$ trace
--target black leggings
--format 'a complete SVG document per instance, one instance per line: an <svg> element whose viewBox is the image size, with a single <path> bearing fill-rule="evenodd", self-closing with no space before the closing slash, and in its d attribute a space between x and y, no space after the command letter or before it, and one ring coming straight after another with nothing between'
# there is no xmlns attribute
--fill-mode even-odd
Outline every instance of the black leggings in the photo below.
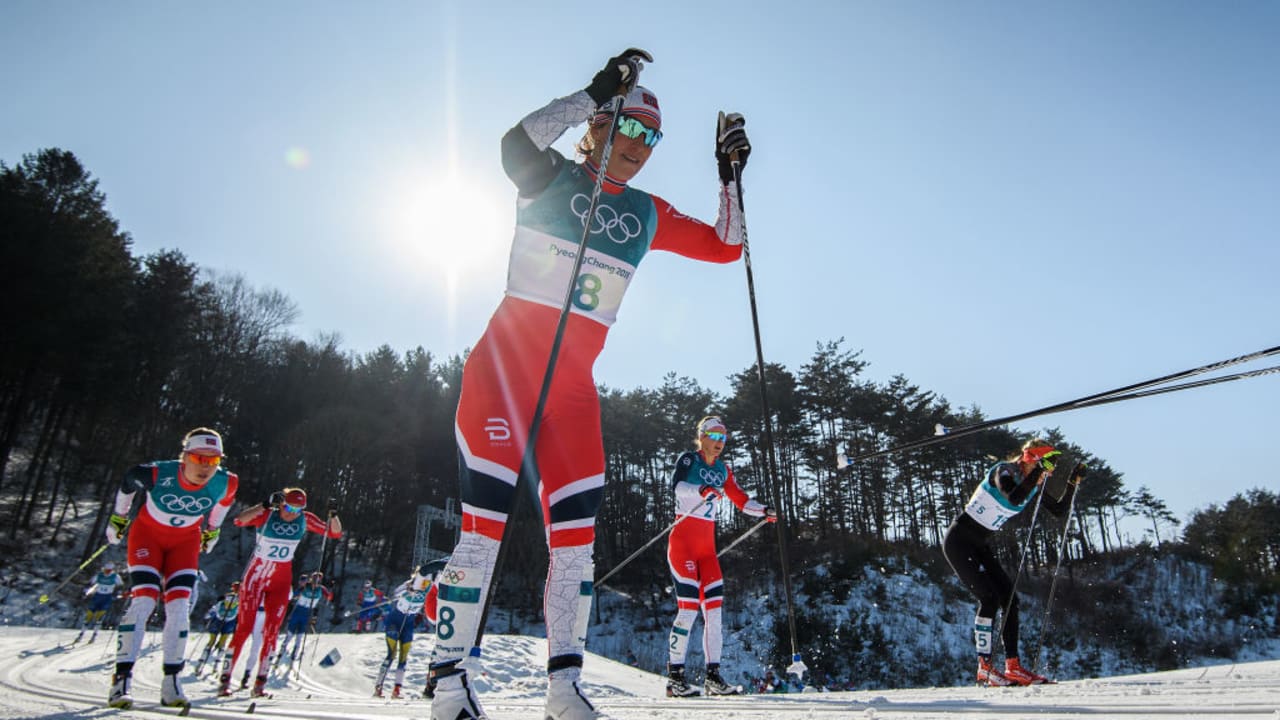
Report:
<svg viewBox="0 0 1280 720"><path fill-rule="evenodd" d="M1019 616L1018 600L1014 593L1013 582L1001 567L985 541L988 533L974 522L966 523L967 516L962 515L948 530L943 542L943 554L961 581L979 601L978 616L995 621L998 609L1008 608L1001 638L1005 647L1006 657L1018 658Z"/></svg>

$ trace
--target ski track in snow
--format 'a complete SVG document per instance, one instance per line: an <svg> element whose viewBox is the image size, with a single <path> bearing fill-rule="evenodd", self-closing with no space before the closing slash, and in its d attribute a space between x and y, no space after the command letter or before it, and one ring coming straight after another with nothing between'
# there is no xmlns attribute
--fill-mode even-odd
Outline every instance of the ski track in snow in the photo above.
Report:
<svg viewBox="0 0 1280 720"><path fill-rule="evenodd" d="M664 678L592 654L584 671L584 690L608 717L626 720L655 718L663 720L854 718L904 720L993 717L1045 719L1091 717L1162 720L1173 718L1262 718L1280 720L1280 661L1214 666L1024 688L962 687L678 699L664 697ZM134 674L135 708L125 712L104 707L113 662L114 634L103 631L96 643L64 648L74 637L74 631L7 627L0 630L0 718L121 719L177 716L177 710L158 707L160 670L159 632L149 633ZM254 716L273 718L426 718L430 712L422 695L429 641L418 640L411 656L402 700L372 699L372 682L386 649L379 633L321 635L318 644L309 641L300 679L273 677L268 686L274 697L257 701ZM475 678L486 711L494 720L543 719L545 640L523 636L494 635L486 637L484 671ZM189 668L183 675L185 692L193 701L190 718L245 718L251 700L243 690L231 698L216 698L214 678L193 679ZM344 656L336 665L324 669L314 663L335 647ZM205 638L193 632L189 655L202 650Z"/></svg>

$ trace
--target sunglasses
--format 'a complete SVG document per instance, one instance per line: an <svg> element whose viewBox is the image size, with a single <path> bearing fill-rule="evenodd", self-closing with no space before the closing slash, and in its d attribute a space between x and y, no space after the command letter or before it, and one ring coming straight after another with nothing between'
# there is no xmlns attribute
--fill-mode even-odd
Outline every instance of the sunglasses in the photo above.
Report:
<svg viewBox="0 0 1280 720"><path fill-rule="evenodd" d="M643 135L645 145L651 148L656 146L662 137L662 131L643 125L636 117L624 116L618 121L617 132L628 138L637 138Z"/></svg>
<svg viewBox="0 0 1280 720"><path fill-rule="evenodd" d="M1053 472L1055 468L1057 458L1062 455L1061 451L1054 450L1043 455L1039 461L1039 463L1046 472Z"/></svg>
<svg viewBox="0 0 1280 720"><path fill-rule="evenodd" d="M295 513L295 514L300 513L305 509L305 505L301 506L297 506L286 503L281 504L281 508L284 512Z"/></svg>
<svg viewBox="0 0 1280 720"><path fill-rule="evenodd" d="M704 435L712 441L716 441L723 442L727 440L727 434L723 432L713 431L711 432L705 432Z"/></svg>
<svg viewBox="0 0 1280 720"><path fill-rule="evenodd" d="M194 453L186 453L187 458L196 464L211 467L216 467L220 465L222 460L221 456L215 455L206 455Z"/></svg>

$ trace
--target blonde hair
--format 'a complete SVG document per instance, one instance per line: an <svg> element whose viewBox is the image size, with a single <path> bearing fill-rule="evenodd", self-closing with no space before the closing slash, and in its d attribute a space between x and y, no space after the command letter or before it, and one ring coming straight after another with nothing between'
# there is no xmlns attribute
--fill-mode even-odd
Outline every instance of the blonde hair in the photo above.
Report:
<svg viewBox="0 0 1280 720"><path fill-rule="evenodd" d="M193 429L184 435L183 440L184 443L193 436L199 434L206 434L215 436L222 440L221 434L215 430L204 426Z"/></svg>

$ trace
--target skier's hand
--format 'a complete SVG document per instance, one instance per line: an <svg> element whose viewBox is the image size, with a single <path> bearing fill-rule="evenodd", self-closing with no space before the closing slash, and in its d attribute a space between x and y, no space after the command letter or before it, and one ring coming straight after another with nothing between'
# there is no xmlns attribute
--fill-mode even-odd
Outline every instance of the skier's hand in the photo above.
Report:
<svg viewBox="0 0 1280 720"><path fill-rule="evenodd" d="M1082 462L1077 462L1072 471L1069 480L1071 484L1078 486L1082 480L1086 477L1088 470L1087 466Z"/></svg>
<svg viewBox="0 0 1280 720"><path fill-rule="evenodd" d="M608 60L603 69L596 73L586 90L598 107L617 95L626 95L636 84L644 62L653 62L652 56L646 51L636 48L629 48L622 53Z"/></svg>
<svg viewBox="0 0 1280 720"><path fill-rule="evenodd" d="M765 506L764 511L764 518L771 523L777 522L778 518L777 510L771 506Z"/></svg>
<svg viewBox="0 0 1280 720"><path fill-rule="evenodd" d="M220 536L220 529L214 528L201 533L201 550L205 553L209 553L217 543Z"/></svg>
<svg viewBox="0 0 1280 720"><path fill-rule="evenodd" d="M131 519L117 514L112 514L108 520L108 525L106 529L106 538L109 543L113 545L119 544L125 533Z"/></svg>
<svg viewBox="0 0 1280 720"><path fill-rule="evenodd" d="M733 163L736 161L739 167L739 173L745 168L751 149L745 130L745 118L740 113L727 113L721 112L718 116L715 151L719 174L723 183L734 181Z"/></svg>
<svg viewBox="0 0 1280 720"><path fill-rule="evenodd" d="M699 492L703 498L709 501L715 500L723 496L719 489L711 485L703 485L699 488Z"/></svg>
<svg viewBox="0 0 1280 720"><path fill-rule="evenodd" d="M277 508L284 503L284 493L280 491L276 491L269 496L268 500L264 501L262 505L263 509L269 511Z"/></svg>

